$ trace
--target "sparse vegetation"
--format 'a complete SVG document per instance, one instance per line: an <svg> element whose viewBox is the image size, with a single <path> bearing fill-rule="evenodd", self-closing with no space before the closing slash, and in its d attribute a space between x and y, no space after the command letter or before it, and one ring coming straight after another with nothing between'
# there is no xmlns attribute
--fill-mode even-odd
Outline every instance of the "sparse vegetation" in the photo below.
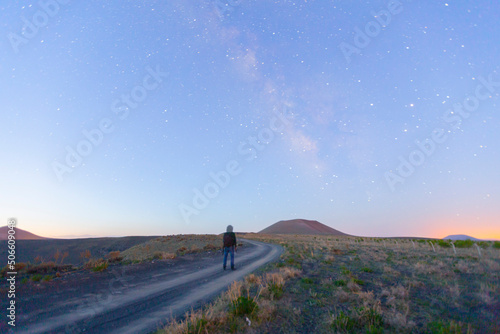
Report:
<svg viewBox="0 0 500 334"><path fill-rule="evenodd" d="M485 249L489 248L490 246L490 242L486 241L480 241L476 243L478 244L477 245L482 248Z"/></svg>
<svg viewBox="0 0 500 334"><path fill-rule="evenodd" d="M188 254L203 252L219 251L221 248L221 240L220 236L214 235L177 235L173 236L165 236L150 240L148 242L134 246L124 251L120 254L124 261L133 263L137 263L143 261L149 261L154 259L165 260L172 259L178 256L182 256Z"/></svg>
<svg viewBox="0 0 500 334"><path fill-rule="evenodd" d="M449 240L437 240L437 243L440 247L449 248L451 247L451 241Z"/></svg>
<svg viewBox="0 0 500 334"><path fill-rule="evenodd" d="M277 308L276 303L277 295L276 290L282 294L286 288L286 283L301 274L299 270L289 267L283 267L276 271L265 273L259 276L251 274L242 282L234 282L225 293L214 302L199 310L188 313L182 321L174 320L158 333L178 334L183 333L239 333L256 326L265 326L275 314Z"/></svg>
<svg viewBox="0 0 500 334"><path fill-rule="evenodd" d="M42 262L38 260L37 264L23 263L17 263L14 270L12 270L7 266L3 267L0 272L0 276L5 277L8 272L13 271L17 272L18 277L20 277L20 282L24 284L29 282L30 280L34 282L43 281L49 281L53 279L55 274L56 277L60 277L60 272L67 272L75 269L70 265L55 264L54 262Z"/></svg>
<svg viewBox="0 0 500 334"><path fill-rule="evenodd" d="M347 315L341 310L338 315L333 315L331 321L331 328L339 332L345 332L349 333L355 331L355 332L376 333L383 333L383 318L380 314L377 306L372 307L363 307L355 308Z"/></svg>
<svg viewBox="0 0 500 334"><path fill-rule="evenodd" d="M27 266L25 271L29 274L34 274L38 273L41 274L45 274L54 271L57 267L55 263L53 262L44 262L37 265Z"/></svg>
<svg viewBox="0 0 500 334"><path fill-rule="evenodd" d="M456 240L454 243L455 247L460 248L469 248L473 246L474 242L471 240Z"/></svg>
<svg viewBox="0 0 500 334"><path fill-rule="evenodd" d="M347 333L353 332L376 333L419 332L426 333L467 333L494 332L499 330L495 311L500 303L500 242L467 241L454 241L455 250L449 240L434 240L434 249L428 240L393 239L308 236L281 236L247 235L246 237L283 245L285 252L277 263L270 264L258 274L251 274L242 282L235 282L224 295L211 304L189 313L183 319L171 321L161 333L259 333L282 332ZM88 250L80 253L85 269L97 272L105 270L111 265L120 265L154 259L169 260L181 255L205 251L219 251L220 236L177 236L157 238L122 252L110 252L101 259L94 259ZM60 277L76 267L62 264L65 257L62 252L55 252L54 261L47 262L39 256L34 263L17 263L16 268L22 284L45 284ZM8 271L5 266L2 275Z"/></svg>
<svg viewBox="0 0 500 334"><path fill-rule="evenodd" d="M495 332L499 330L495 307L500 304L500 247L492 243L483 243L473 241L455 242L456 254L447 240L434 240L434 249L428 240L391 239L308 236L250 235L245 237L283 245L285 251L278 263L271 264L265 269L270 271L293 270L301 274L287 277L281 285L274 285L268 272L259 276L252 274L247 277L240 290L248 291L242 304L254 299L259 310L237 315L231 312L231 300L226 294L217 301L201 310L188 314L184 320L171 322L161 333L188 333L185 328L194 328L201 322L204 326L199 333L284 333L400 333L404 332L439 333L470 333ZM480 257L474 244L482 248ZM263 286L260 296L257 288ZM251 325L246 321L247 315Z"/></svg>

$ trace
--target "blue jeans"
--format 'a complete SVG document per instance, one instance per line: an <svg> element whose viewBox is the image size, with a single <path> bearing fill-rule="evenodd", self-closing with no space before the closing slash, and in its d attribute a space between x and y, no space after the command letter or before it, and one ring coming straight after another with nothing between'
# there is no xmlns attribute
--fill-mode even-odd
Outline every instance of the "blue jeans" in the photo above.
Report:
<svg viewBox="0 0 500 334"><path fill-rule="evenodd" d="M227 258L229 252L231 256L231 268L234 268L234 246L230 246L232 247L224 247L224 255L223 264L223 268L226 268Z"/></svg>

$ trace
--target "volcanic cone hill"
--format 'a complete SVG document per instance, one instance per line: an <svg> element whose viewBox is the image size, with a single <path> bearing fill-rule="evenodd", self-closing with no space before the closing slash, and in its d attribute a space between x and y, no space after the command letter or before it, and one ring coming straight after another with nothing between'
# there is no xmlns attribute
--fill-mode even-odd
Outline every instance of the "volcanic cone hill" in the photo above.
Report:
<svg viewBox="0 0 500 334"><path fill-rule="evenodd" d="M35 240L48 239L34 234L25 230L21 229L17 227L14 227L15 231L15 239L18 240ZM7 240L8 238L8 233L9 227L7 226L4 226L0 227L0 240Z"/></svg>
<svg viewBox="0 0 500 334"><path fill-rule="evenodd" d="M317 221L312 220L298 219L290 220L280 221L262 230L257 233L266 234L288 234L311 235L328 235L345 236L349 236L349 235L334 229Z"/></svg>

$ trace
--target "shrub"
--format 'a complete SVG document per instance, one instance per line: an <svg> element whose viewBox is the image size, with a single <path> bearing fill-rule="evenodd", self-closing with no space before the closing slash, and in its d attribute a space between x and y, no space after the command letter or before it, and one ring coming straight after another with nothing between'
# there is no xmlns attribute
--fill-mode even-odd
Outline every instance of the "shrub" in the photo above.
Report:
<svg viewBox="0 0 500 334"><path fill-rule="evenodd" d="M363 267L361 270L361 271L369 273L373 273L373 269L367 267Z"/></svg>
<svg viewBox="0 0 500 334"><path fill-rule="evenodd" d="M97 272L104 271L108 266L108 261L106 260L101 260L103 259L96 261L93 266L92 270L93 272Z"/></svg>
<svg viewBox="0 0 500 334"><path fill-rule="evenodd" d="M24 263L25 262L15 263L15 268L12 270L9 265L4 266L0 271L0 277L5 277L7 273L7 272L11 272L13 271L19 273L25 269L27 270L28 266L28 264Z"/></svg>
<svg viewBox="0 0 500 334"><path fill-rule="evenodd" d="M478 246L484 249L486 249L490 247L490 243L486 241L480 241L476 244L478 244Z"/></svg>
<svg viewBox="0 0 500 334"><path fill-rule="evenodd" d="M346 268L344 268L341 270L342 274L346 275L350 275L351 273L351 271Z"/></svg>
<svg viewBox="0 0 500 334"><path fill-rule="evenodd" d="M294 258L289 258L286 260L286 264L293 266L299 269L301 269L301 263Z"/></svg>
<svg viewBox="0 0 500 334"><path fill-rule="evenodd" d="M124 257L120 256L120 251L111 251L107 256L108 260L110 263L119 262L123 260L123 258Z"/></svg>
<svg viewBox="0 0 500 334"><path fill-rule="evenodd" d="M473 246L474 242L471 240L458 240L454 242L455 247L460 248L469 248Z"/></svg>
<svg viewBox="0 0 500 334"><path fill-rule="evenodd" d="M430 333L443 334L447 334L464 333L462 332L470 333L472 332L470 324L466 327L461 322L455 323L457 322L452 321L448 323L443 321L434 321L427 324L427 332Z"/></svg>
<svg viewBox="0 0 500 334"><path fill-rule="evenodd" d="M249 284L260 285L262 282L261 277L254 274L251 274L245 277L245 282L247 282Z"/></svg>
<svg viewBox="0 0 500 334"><path fill-rule="evenodd" d="M208 320L206 319L204 314L203 313L202 317L191 322L188 322L187 327L187 334L192 334L203 333L207 332L207 330Z"/></svg>
<svg viewBox="0 0 500 334"><path fill-rule="evenodd" d="M212 250L218 250L221 248L219 247L218 247L212 244L208 244L204 246L203 249L203 250L207 251Z"/></svg>
<svg viewBox="0 0 500 334"><path fill-rule="evenodd" d="M347 284L344 280L337 280L333 282L334 285L339 287L344 286L348 285Z"/></svg>
<svg viewBox="0 0 500 334"><path fill-rule="evenodd" d="M51 275L46 275L41 279L46 282L47 282L52 280L53 278L53 276Z"/></svg>
<svg viewBox="0 0 500 334"><path fill-rule="evenodd" d="M29 266L28 266L26 270L28 274L46 274L55 270L56 266L54 262L44 262L37 265Z"/></svg>
<svg viewBox="0 0 500 334"><path fill-rule="evenodd" d="M42 279L42 275L40 274L36 274L32 276L31 279L32 281L37 282L41 280Z"/></svg>
<svg viewBox="0 0 500 334"><path fill-rule="evenodd" d="M159 251L154 253L154 259L172 259L176 258L176 254L164 252L161 252Z"/></svg>
<svg viewBox="0 0 500 334"><path fill-rule="evenodd" d="M93 260L89 260L84 266L85 269L89 269L95 272L102 271L108 268L108 260L100 259L96 260L92 259Z"/></svg>
<svg viewBox="0 0 500 334"><path fill-rule="evenodd" d="M21 271L27 267L27 264L23 262L19 262L21 263L16 263L15 266L15 270L16 272L20 272Z"/></svg>
<svg viewBox="0 0 500 334"><path fill-rule="evenodd" d="M232 301L231 310L232 314L236 316L245 315L250 315L257 311L258 310L258 306L256 302L252 298L248 297L241 296L236 299L237 300Z"/></svg>
<svg viewBox="0 0 500 334"><path fill-rule="evenodd" d="M181 255L181 256L185 254L187 250L187 248L183 246L184 247L180 247L177 251L177 254Z"/></svg>
<svg viewBox="0 0 500 334"><path fill-rule="evenodd" d="M493 248L500 249L500 241L494 241L493 246Z"/></svg>
<svg viewBox="0 0 500 334"><path fill-rule="evenodd" d="M343 252L340 250L332 247L331 249L331 253L335 254L336 255L341 255Z"/></svg>
<svg viewBox="0 0 500 334"><path fill-rule="evenodd" d="M365 282L359 279L355 278L353 278L352 281L357 284L362 286L363 284L364 286Z"/></svg>
<svg viewBox="0 0 500 334"><path fill-rule="evenodd" d="M347 314L342 311L337 315L332 318L331 327L338 331L357 332L363 332L360 330L364 329L364 332L371 333L383 333L383 318L376 307L360 307L353 310L350 315Z"/></svg>
<svg viewBox="0 0 500 334"><path fill-rule="evenodd" d="M312 284L315 282L310 278L302 278L301 281L302 283L307 284Z"/></svg>
<svg viewBox="0 0 500 334"><path fill-rule="evenodd" d="M352 319L342 311L337 315L335 317L334 315L331 325L332 328L337 330L338 331L348 331L350 332L354 327L355 323L356 322Z"/></svg>
<svg viewBox="0 0 500 334"><path fill-rule="evenodd" d="M300 270L290 267L286 267L279 270L283 274L283 278L285 279L292 278L298 276L301 272Z"/></svg>
<svg viewBox="0 0 500 334"><path fill-rule="evenodd" d="M437 240L437 244L441 247L446 248L450 248L451 246L451 242L448 240Z"/></svg>
<svg viewBox="0 0 500 334"><path fill-rule="evenodd" d="M271 282L273 283L269 283L268 288L270 292L274 299L280 299L284 292L283 290L283 286L282 284Z"/></svg>

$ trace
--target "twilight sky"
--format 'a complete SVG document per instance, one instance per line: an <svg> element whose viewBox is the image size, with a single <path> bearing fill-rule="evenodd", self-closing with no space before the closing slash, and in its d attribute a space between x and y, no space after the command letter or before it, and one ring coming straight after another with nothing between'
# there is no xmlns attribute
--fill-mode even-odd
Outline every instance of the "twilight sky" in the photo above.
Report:
<svg viewBox="0 0 500 334"><path fill-rule="evenodd" d="M238 231L258 231L277 221L296 218L314 219L346 233L367 236L413 236L438 237L462 233L481 238L500 238L500 67L500 3L496 1L377 1L251 0L87 1L45 0L38 2L10 1L0 4L0 148L3 158L0 167L0 225L6 225L8 217L17 217L18 227L48 237L147 235L223 232L229 222Z"/></svg>

